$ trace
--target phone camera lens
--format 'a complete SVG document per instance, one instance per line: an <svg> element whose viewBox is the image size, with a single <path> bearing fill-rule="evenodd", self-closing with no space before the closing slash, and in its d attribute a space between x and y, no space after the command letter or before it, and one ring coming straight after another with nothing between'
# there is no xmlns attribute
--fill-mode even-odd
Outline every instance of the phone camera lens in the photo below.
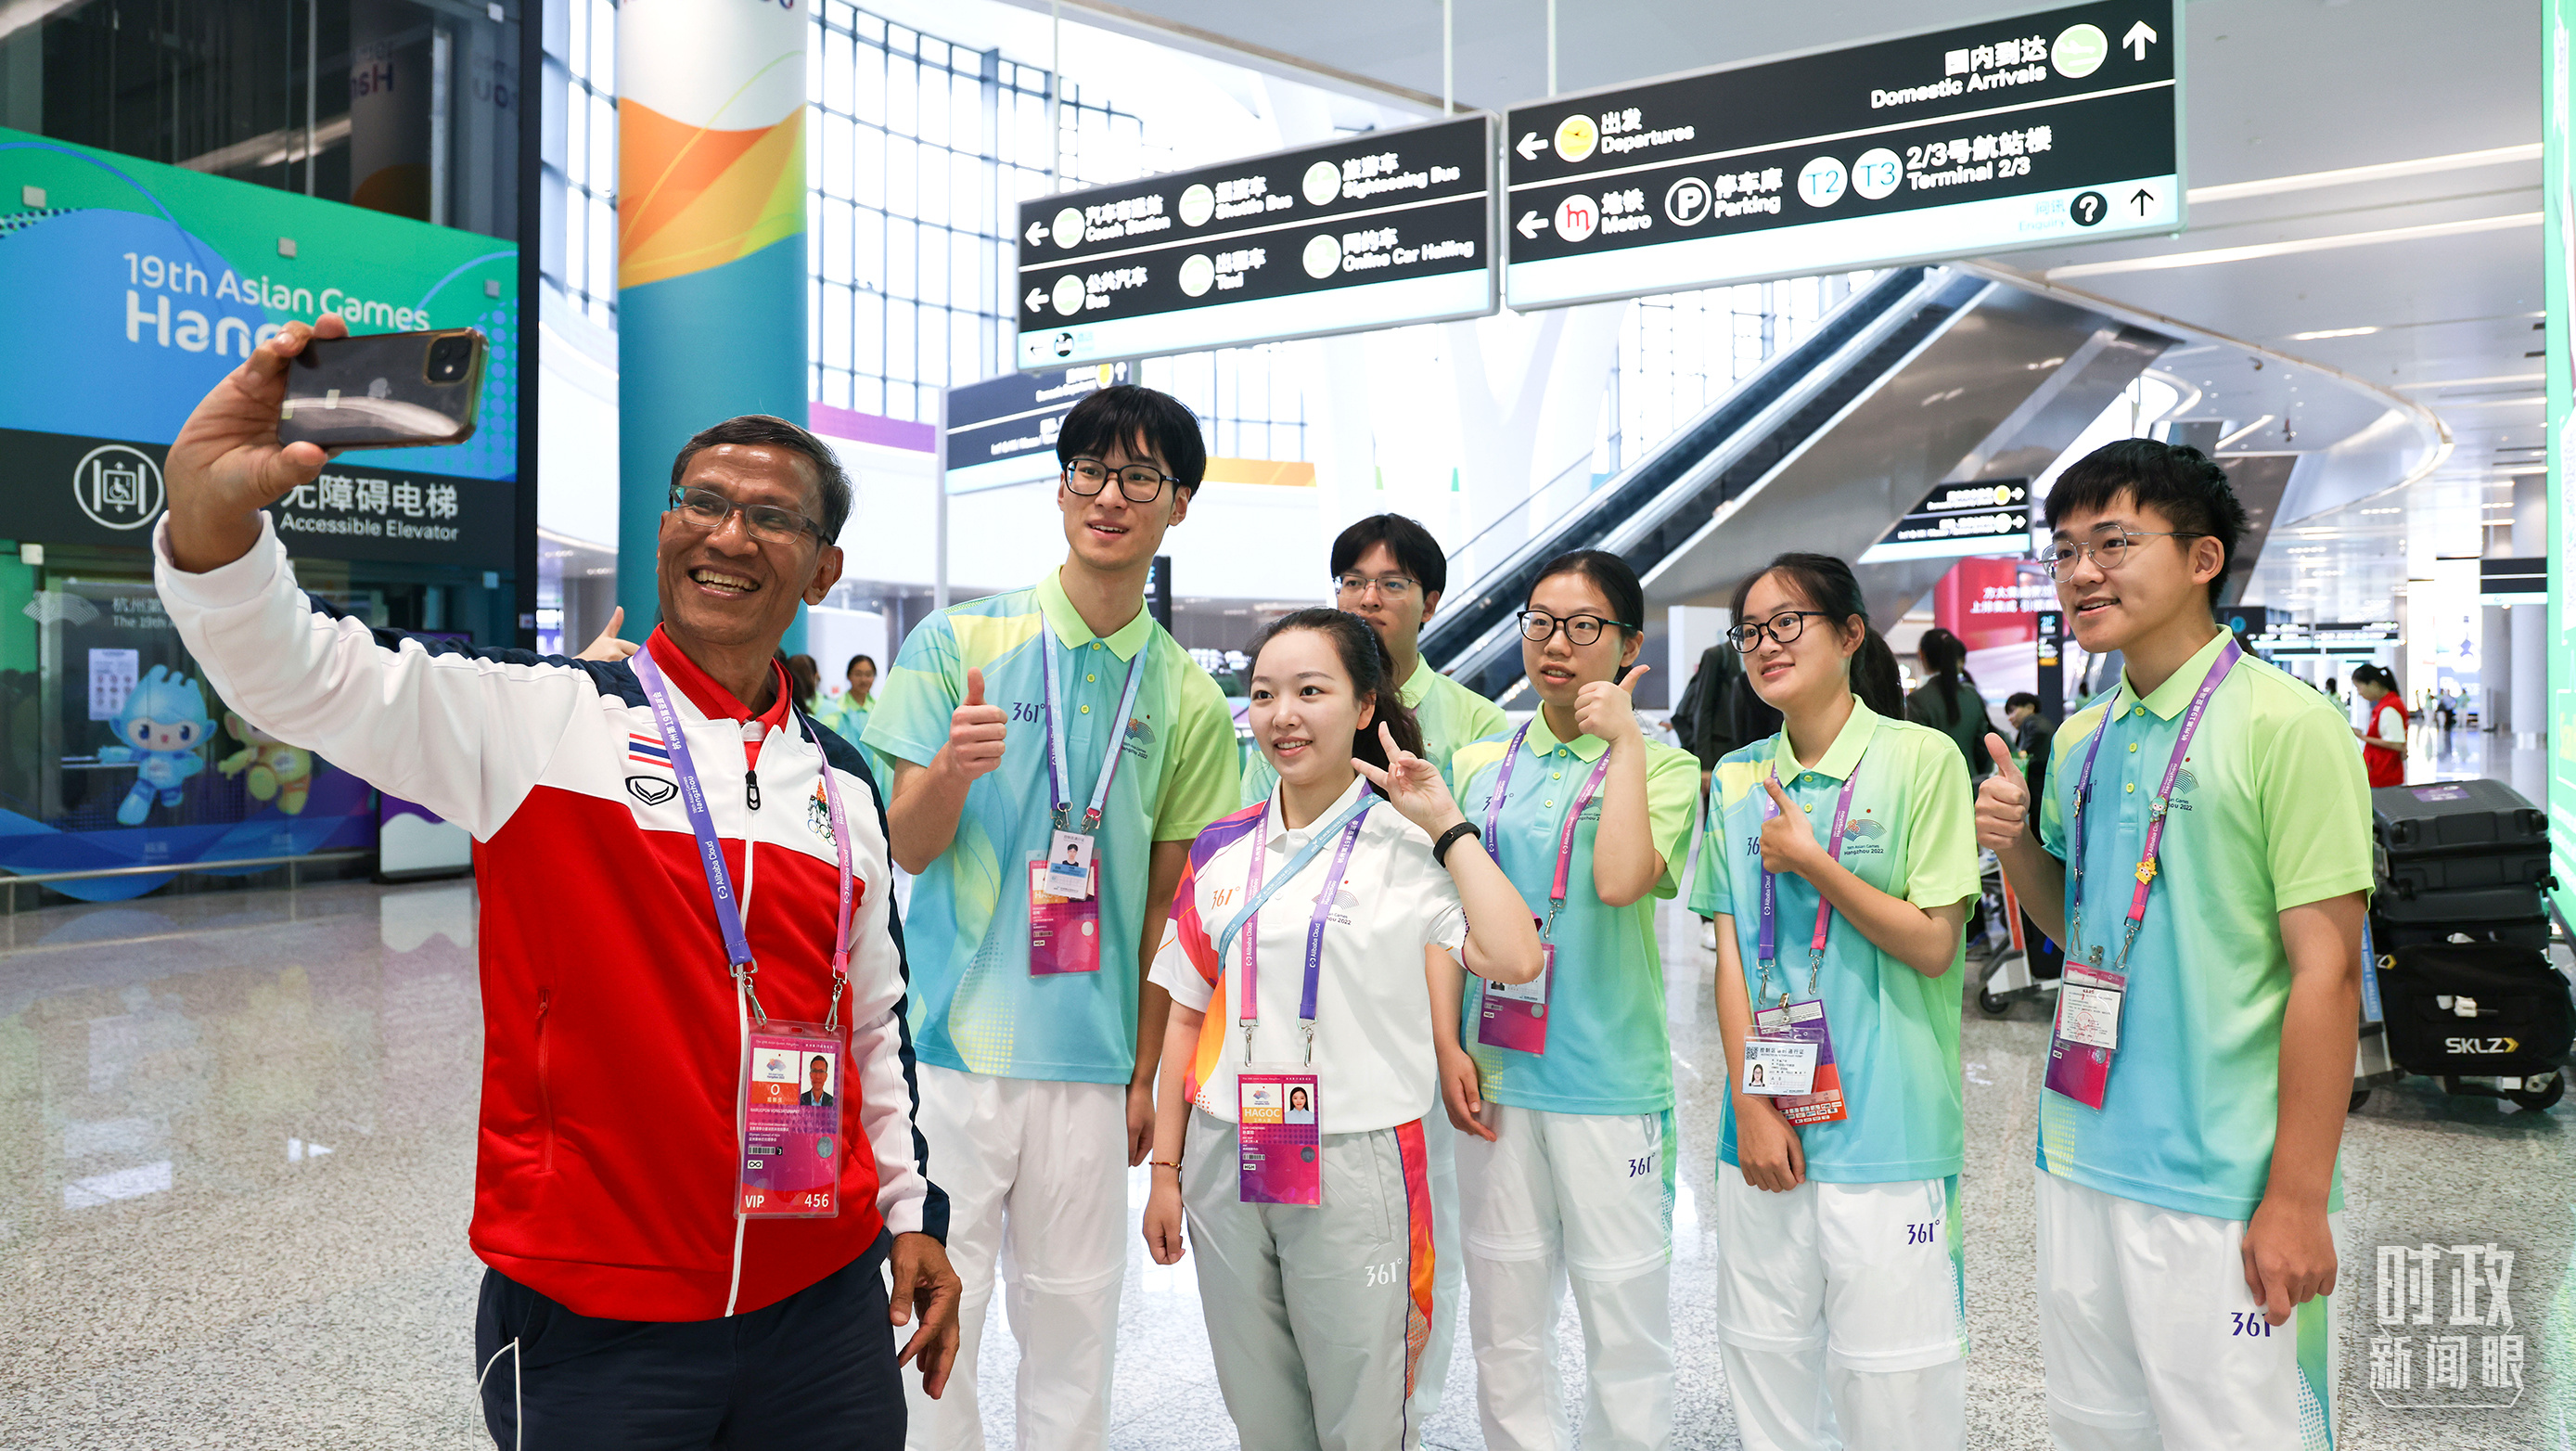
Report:
<svg viewBox="0 0 2576 1451"><path fill-rule="evenodd" d="M451 383L464 378L472 360L472 338L459 335L439 339L431 345L427 362L427 371L432 382Z"/></svg>

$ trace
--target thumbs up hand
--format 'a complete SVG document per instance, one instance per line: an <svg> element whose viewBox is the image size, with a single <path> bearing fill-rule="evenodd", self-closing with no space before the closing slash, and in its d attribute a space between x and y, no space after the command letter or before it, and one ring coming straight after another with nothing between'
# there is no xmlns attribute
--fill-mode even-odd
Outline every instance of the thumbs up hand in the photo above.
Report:
<svg viewBox="0 0 2576 1451"><path fill-rule="evenodd" d="M984 683L981 669L970 668L967 672L965 700L953 711L949 741L940 753L944 767L970 782L997 769L1003 759L1006 717L1002 708L984 703Z"/></svg>
<svg viewBox="0 0 2576 1451"><path fill-rule="evenodd" d="M1785 794L1776 777L1765 777L1763 784L1775 807L1775 812L1761 827L1758 843L1764 870L1775 873L1791 873L1815 880L1814 868L1831 859L1828 852L1817 841L1809 814Z"/></svg>
<svg viewBox="0 0 2576 1451"><path fill-rule="evenodd" d="M1639 666L1629 674L1625 682L1596 681L1580 686L1575 703L1576 724L1582 733L1594 736L1614 746L1642 741L1642 728L1634 712L1633 697L1639 682L1652 666Z"/></svg>
<svg viewBox="0 0 2576 1451"><path fill-rule="evenodd" d="M2021 840L2028 826L2030 795L2025 777L2013 761L2011 753L2000 735L1989 732L1984 740L1997 769L1979 786L1975 819L1979 847L2000 851Z"/></svg>

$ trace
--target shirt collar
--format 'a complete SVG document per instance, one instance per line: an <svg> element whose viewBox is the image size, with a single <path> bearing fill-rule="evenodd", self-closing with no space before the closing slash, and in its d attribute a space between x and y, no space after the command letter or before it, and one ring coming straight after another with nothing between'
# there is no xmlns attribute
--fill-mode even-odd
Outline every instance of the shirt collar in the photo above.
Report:
<svg viewBox="0 0 2576 1451"><path fill-rule="evenodd" d="M1132 660L1139 649L1143 648L1155 625L1151 614L1142 602L1133 618L1107 637L1096 636L1064 591L1056 572L1051 572L1035 586L1041 609L1060 642L1069 650L1077 650L1099 638L1121 661Z"/></svg>
<svg viewBox="0 0 2576 1451"><path fill-rule="evenodd" d="M1274 786L1263 824L1263 842L1270 849L1284 852L1292 849L1291 838L1302 839L1338 818L1343 811L1347 810L1366 786L1365 778L1355 775L1354 780L1335 802L1306 827L1293 831L1285 825L1283 810L1284 783Z"/></svg>
<svg viewBox="0 0 2576 1451"><path fill-rule="evenodd" d="M1435 682L1443 677L1429 666L1427 658L1418 655L1415 671L1398 688L1399 699L1408 709L1417 708L1430 692Z"/></svg>
<svg viewBox="0 0 2576 1451"><path fill-rule="evenodd" d="M1785 781L1809 773L1840 781L1847 779L1862 757L1882 719L1855 694L1850 714L1832 745L1816 765L1809 767L1798 762L1785 727L1775 736L1774 764L1780 778Z"/></svg>
<svg viewBox="0 0 2576 1451"><path fill-rule="evenodd" d="M2122 672L2120 691L2112 712L2114 718L2140 702L2161 719L2172 720L2183 711L2215 665L2218 656L2233 636L2222 627L2209 641L2157 688L2143 697L2136 695L2125 668Z"/></svg>
<svg viewBox="0 0 2576 1451"><path fill-rule="evenodd" d="M665 674L706 718L729 719L739 722L757 720L766 730L782 728L789 710L790 684L780 664L770 661L775 686L771 705L757 717L728 689L714 680L657 624L645 645Z"/></svg>
<svg viewBox="0 0 2576 1451"><path fill-rule="evenodd" d="M1534 757L1543 758L1562 743L1579 759L1588 763L1596 761L1607 748L1607 742L1589 734L1580 735L1570 742L1559 742L1548 725L1543 709L1533 714L1525 746Z"/></svg>

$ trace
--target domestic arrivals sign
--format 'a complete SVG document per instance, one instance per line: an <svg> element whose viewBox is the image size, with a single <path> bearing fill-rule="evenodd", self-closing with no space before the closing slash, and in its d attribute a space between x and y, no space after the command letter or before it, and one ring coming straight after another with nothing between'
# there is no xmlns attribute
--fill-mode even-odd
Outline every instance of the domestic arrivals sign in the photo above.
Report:
<svg viewBox="0 0 2576 1451"><path fill-rule="evenodd" d="M1506 121L1505 303L1517 309L2176 230L2184 223L2177 73L2179 7L2174 0L2119 0L1539 100L1510 110Z"/></svg>
<svg viewBox="0 0 2576 1451"><path fill-rule="evenodd" d="M1494 310L1496 263L1492 232L1493 119L1481 114L1412 127L1357 134L1334 142L1021 203L1018 224L1018 367L1032 370L1486 314Z"/></svg>
<svg viewBox="0 0 2576 1451"><path fill-rule="evenodd" d="M1860 557L1860 564L1874 564L1913 559L2024 554L2030 547L2030 505L2027 479L2005 479L1939 485Z"/></svg>

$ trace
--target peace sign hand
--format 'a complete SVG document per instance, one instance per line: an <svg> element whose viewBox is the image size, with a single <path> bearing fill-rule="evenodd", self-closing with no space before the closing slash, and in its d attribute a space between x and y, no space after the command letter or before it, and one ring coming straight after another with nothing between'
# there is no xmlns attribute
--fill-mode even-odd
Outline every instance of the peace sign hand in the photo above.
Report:
<svg viewBox="0 0 2576 1451"><path fill-rule="evenodd" d="M1390 765L1383 770L1355 756L1352 764L1401 814L1434 838L1464 819L1434 764L1401 748L1395 742L1389 726L1382 721L1378 729Z"/></svg>
<svg viewBox="0 0 2576 1451"><path fill-rule="evenodd" d="M2026 780L2000 735L1990 732L1986 735L1986 746L1997 767L1978 788L1975 819L1976 837L1980 848L2002 851L2022 839L2027 828L2030 795Z"/></svg>

